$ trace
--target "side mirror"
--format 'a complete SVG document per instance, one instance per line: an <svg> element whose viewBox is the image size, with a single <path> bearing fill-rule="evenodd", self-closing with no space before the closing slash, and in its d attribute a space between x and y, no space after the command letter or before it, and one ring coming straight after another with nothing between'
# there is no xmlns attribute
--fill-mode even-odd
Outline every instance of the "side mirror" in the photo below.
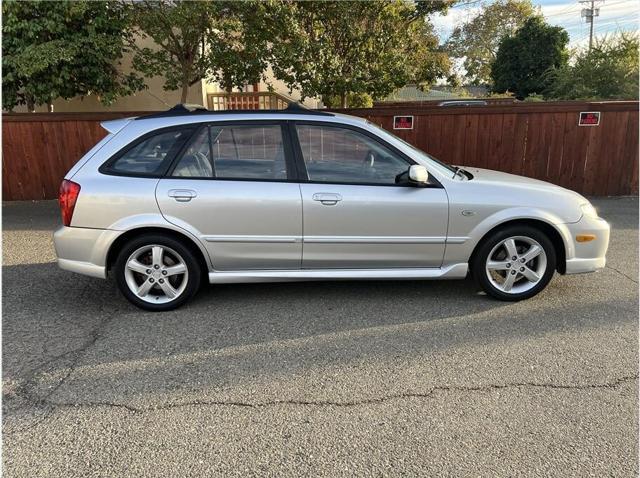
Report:
<svg viewBox="0 0 640 478"><path fill-rule="evenodd" d="M401 173L396 176L395 180L396 184L405 184L417 186L422 186L427 184L429 177L428 171L426 167L421 165L412 165L408 170Z"/></svg>
<svg viewBox="0 0 640 478"><path fill-rule="evenodd" d="M412 165L409 169L409 174L408 174L410 182L418 184L423 185L427 183L429 178L429 174L427 168L421 165Z"/></svg>

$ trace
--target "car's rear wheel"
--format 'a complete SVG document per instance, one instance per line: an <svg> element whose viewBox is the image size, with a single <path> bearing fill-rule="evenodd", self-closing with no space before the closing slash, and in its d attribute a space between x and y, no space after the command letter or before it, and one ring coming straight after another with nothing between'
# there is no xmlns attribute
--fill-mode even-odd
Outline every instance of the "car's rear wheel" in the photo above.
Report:
<svg viewBox="0 0 640 478"><path fill-rule="evenodd" d="M127 299L135 305L141 308L152 311L163 311L175 309L191 298L197 292L201 279L201 270L197 260L190 249L171 237L155 234L147 234L135 238L126 244L120 251L116 260L114 269L116 281L120 290Z"/></svg>
<svg viewBox="0 0 640 478"><path fill-rule="evenodd" d="M552 242L542 231L530 226L518 226L514 225L498 230L483 240L478 249L471 265L473 275L480 286L486 293L498 299L508 301L517 301L533 297L545 288L553 276L556 266L556 253Z"/></svg>

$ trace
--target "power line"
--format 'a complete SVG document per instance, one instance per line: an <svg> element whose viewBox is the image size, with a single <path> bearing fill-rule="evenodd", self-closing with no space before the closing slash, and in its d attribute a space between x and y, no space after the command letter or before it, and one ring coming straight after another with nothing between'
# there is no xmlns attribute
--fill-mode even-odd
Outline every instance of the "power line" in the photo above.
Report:
<svg viewBox="0 0 640 478"><path fill-rule="evenodd" d="M580 4L585 2L572 3L567 7L559 11L552 13L546 13L543 15L547 18L549 18L566 15L575 12L575 10L580 8ZM620 5L627 4L632 4L635 0L618 0L614 2L607 3L607 8Z"/></svg>
<svg viewBox="0 0 640 478"><path fill-rule="evenodd" d="M602 21L597 25L602 26L619 20L623 20L626 22L636 21L635 19L631 18L627 15L621 14L623 15L619 15L611 17L602 18ZM561 25L565 28L574 28L585 24L580 21L575 21L573 22L564 23Z"/></svg>
<svg viewBox="0 0 640 478"><path fill-rule="evenodd" d="M628 20L620 21L614 20L616 21L609 21L602 23L598 24L601 26L609 26L614 25L618 26L629 25L636 25L636 29L638 29L636 20Z"/></svg>
<svg viewBox="0 0 640 478"><path fill-rule="evenodd" d="M478 4L478 3L482 3L486 0L471 0L461 3L455 4L449 8L455 9L458 8L465 7Z"/></svg>
<svg viewBox="0 0 640 478"><path fill-rule="evenodd" d="M579 7L579 5L577 4L573 4L568 7L558 12L546 14L544 16L548 18L551 17L560 16L565 15L569 13L577 7Z"/></svg>
<svg viewBox="0 0 640 478"><path fill-rule="evenodd" d="M619 0L619 1L608 3L607 6L610 7L623 4L627 4L636 3L632 1L634 0Z"/></svg>

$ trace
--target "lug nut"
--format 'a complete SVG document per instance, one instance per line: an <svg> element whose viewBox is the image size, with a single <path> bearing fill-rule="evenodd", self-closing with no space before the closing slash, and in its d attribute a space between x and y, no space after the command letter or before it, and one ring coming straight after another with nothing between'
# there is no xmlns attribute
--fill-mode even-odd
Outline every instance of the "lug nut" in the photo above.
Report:
<svg viewBox="0 0 640 478"><path fill-rule="evenodd" d="M152 279L151 277L149 280L150 283L153 283L154 281L153 277Z"/></svg>
<svg viewBox="0 0 640 478"><path fill-rule="evenodd" d="M512 260L516 261L514 260L517 260L517 256L513 256L512 259Z"/></svg>
<svg viewBox="0 0 640 478"><path fill-rule="evenodd" d="M512 267L511 266L511 263L507 263L506 266L508 268Z"/></svg>
<svg viewBox="0 0 640 478"><path fill-rule="evenodd" d="M162 274L166 276L167 275L167 271L165 269L164 271L163 269Z"/></svg>
<svg viewBox="0 0 640 478"><path fill-rule="evenodd" d="M163 279L159 279L159 283L162 283L160 284L164 283L164 280Z"/></svg>
<svg viewBox="0 0 640 478"><path fill-rule="evenodd" d="M517 271L513 270L511 272L512 275L516 274L516 272Z"/></svg>
<svg viewBox="0 0 640 478"><path fill-rule="evenodd" d="M156 269L159 269L160 266L156 264L155 266L154 264L154 268Z"/></svg>
<svg viewBox="0 0 640 478"><path fill-rule="evenodd" d="M524 258L522 258L521 261L523 263L525 263L526 259Z"/></svg>
<svg viewBox="0 0 640 478"><path fill-rule="evenodd" d="M146 272L147 274L151 274L152 270L151 272L151 269L147 269Z"/></svg>
<svg viewBox="0 0 640 478"><path fill-rule="evenodd" d="M524 272L525 268L523 267L521 267L520 270L522 272Z"/></svg>

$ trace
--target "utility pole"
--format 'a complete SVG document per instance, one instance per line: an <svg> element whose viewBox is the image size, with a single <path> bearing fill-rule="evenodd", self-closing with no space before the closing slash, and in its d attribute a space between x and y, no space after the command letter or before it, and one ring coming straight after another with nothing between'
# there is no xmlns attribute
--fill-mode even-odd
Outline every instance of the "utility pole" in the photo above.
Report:
<svg viewBox="0 0 640 478"><path fill-rule="evenodd" d="M583 8L581 11L581 17L585 18L586 22L590 23L589 44L589 51L591 50L593 42L594 25L594 21L595 17L599 16L600 8L595 7L596 0L580 0L580 3L590 5L590 8Z"/></svg>

